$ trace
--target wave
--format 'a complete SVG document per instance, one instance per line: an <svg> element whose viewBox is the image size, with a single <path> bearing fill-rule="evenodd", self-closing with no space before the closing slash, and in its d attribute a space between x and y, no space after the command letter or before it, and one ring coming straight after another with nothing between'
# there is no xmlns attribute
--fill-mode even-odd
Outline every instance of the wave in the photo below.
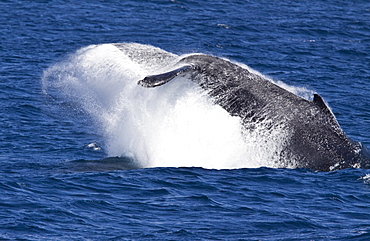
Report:
<svg viewBox="0 0 370 241"><path fill-rule="evenodd" d="M270 167L282 167L277 154L286 138L282 129L264 136L263 125L259 126L260 131L251 133L243 132L241 122L239 117L232 116L218 105L214 104L205 91L186 77L179 77L167 84L156 88L147 89L137 85L137 81L147 76L167 71L182 57L152 46L133 43L123 43L121 44L112 44L92 45L81 49L72 54L62 61L53 65L45 71L42 79L43 91L57 102L64 103L80 108L93 119L104 138L105 153L110 157L120 156L133 159L140 167L169 167L192 166L221 169L226 168L249 168L265 166ZM311 95L312 91L287 85L281 82L275 82L281 86L303 96ZM247 65L239 64L243 67L250 69Z"/></svg>

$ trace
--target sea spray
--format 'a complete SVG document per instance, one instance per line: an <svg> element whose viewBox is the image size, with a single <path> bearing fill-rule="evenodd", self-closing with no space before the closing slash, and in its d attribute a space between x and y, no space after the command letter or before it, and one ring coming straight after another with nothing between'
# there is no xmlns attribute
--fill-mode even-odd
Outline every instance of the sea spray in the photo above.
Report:
<svg viewBox="0 0 370 241"><path fill-rule="evenodd" d="M164 167L197 166L207 168L238 168L268 166L273 167L280 167L278 154L286 138L284 128L277 129L267 135L263 123L256 126L259 130L251 132L243 129L239 117L230 116L221 106L215 105L205 91L187 77L179 77L167 84L153 89L147 89L136 84L138 80L148 75L168 70L180 57L157 48L145 45L133 44L105 44L85 47L45 71L43 79L43 91L55 99L64 101L77 106L93 119L104 138L104 145L107 156L129 156L144 167Z"/></svg>

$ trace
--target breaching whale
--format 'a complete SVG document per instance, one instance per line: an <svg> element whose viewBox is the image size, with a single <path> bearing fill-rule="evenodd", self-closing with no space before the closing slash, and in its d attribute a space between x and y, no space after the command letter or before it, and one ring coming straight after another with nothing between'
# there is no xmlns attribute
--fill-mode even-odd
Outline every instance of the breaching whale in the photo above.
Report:
<svg viewBox="0 0 370 241"><path fill-rule="evenodd" d="M341 128L332 112L320 95L314 93L313 100L307 100L275 84L261 75L225 59L203 54L192 54L182 58L167 72L148 76L137 83L144 87L157 87L165 84L178 76L186 76L204 89L214 102L224 108L230 115L240 117L243 125L243 131L258 131L256 126L262 122L267 134L278 128L283 129L286 134L282 149L274 155L279 155L279 160L286 166L294 166L298 168L307 168L319 171L329 171L353 167L358 168L370 168L370 156L366 148L360 143L350 139Z"/></svg>

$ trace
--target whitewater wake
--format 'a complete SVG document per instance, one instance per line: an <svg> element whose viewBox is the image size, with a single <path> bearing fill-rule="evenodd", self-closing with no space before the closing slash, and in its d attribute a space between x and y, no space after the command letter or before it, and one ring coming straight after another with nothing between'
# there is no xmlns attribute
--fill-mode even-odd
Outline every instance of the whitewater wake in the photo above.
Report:
<svg viewBox="0 0 370 241"><path fill-rule="evenodd" d="M250 133L243 131L240 118L231 116L220 105L215 105L203 89L186 77L178 77L166 85L149 89L138 86L137 81L147 76L167 71L182 57L151 46L131 43L113 44L94 45L83 48L46 70L42 79L43 91L57 102L66 102L81 109L94 120L96 127L104 137L104 148L108 157L122 156L131 158L142 167L169 167L192 166L221 169L226 168L249 168L265 166L272 167L281 167L279 158L276 154L281 149L286 137L283 129L278 129L268 135L264 135L264 127L262 122L258 130ZM307 90L286 85L280 82L279 85L291 91L296 91L305 96L311 96L312 92ZM250 70L248 66L240 64L239 65Z"/></svg>

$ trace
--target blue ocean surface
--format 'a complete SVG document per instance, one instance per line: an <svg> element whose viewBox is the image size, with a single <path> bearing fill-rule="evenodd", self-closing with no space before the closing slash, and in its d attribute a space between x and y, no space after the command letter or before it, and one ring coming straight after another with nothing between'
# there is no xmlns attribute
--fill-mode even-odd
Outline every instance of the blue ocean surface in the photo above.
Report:
<svg viewBox="0 0 370 241"><path fill-rule="evenodd" d="M280 168L273 165L260 149L249 153L241 151L233 123L215 107L210 115L206 115L201 100L172 89L182 101L172 101L168 92L148 93L131 89L121 89L120 77L136 73L134 67L119 68L119 54L112 49L110 43L138 43L154 46L174 54L204 53L229 59L234 62L245 64L278 82L282 81L290 88L311 98L311 93L319 93L327 102L342 128L350 138L370 148L370 1L317 0L297 2L285 0L277 1L155 1L30 1L8 0L0 3L0 240L370 240L370 170L353 168L329 172L317 172L308 169ZM144 128L140 133L130 127L127 122ZM159 101L146 101L147 95ZM67 80L66 85L54 80ZM169 108L175 115L166 115Z"/></svg>

